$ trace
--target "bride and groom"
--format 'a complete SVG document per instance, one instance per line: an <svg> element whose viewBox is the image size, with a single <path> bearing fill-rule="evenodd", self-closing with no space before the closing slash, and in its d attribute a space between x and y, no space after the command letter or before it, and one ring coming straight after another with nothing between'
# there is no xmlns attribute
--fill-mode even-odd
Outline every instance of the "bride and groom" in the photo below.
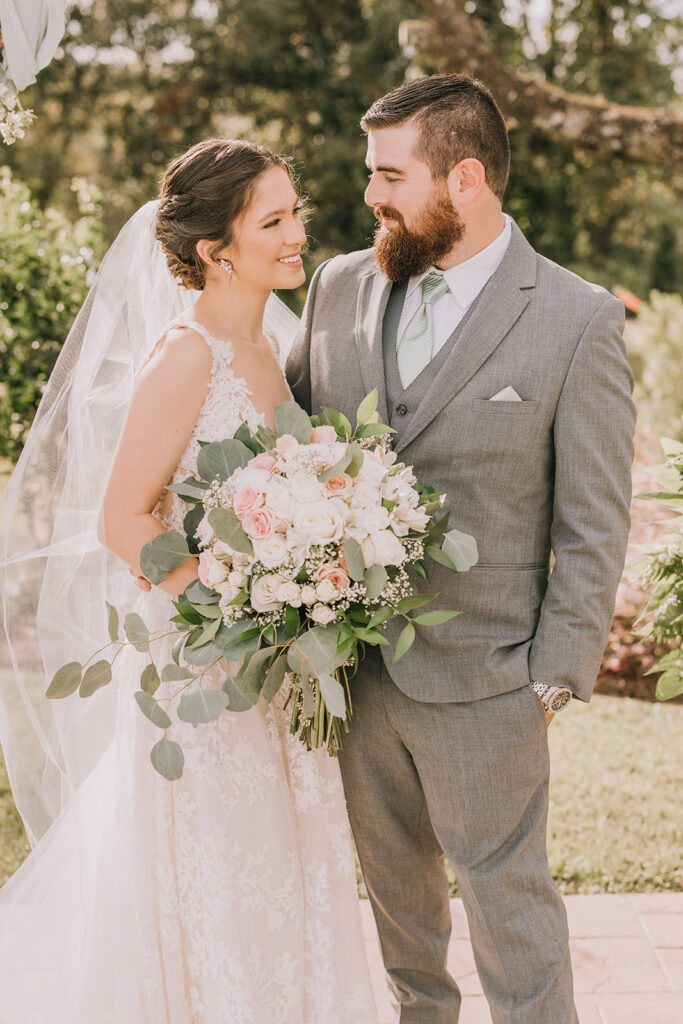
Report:
<svg viewBox="0 0 683 1024"><path fill-rule="evenodd" d="M182 522L182 504L165 485L194 474L200 443L272 423L274 406L293 396L311 412L326 405L351 415L365 394L378 387L380 417L394 428L393 448L451 498L452 524L477 536L481 561L465 576L435 570L428 587L463 613L441 632L424 632L397 665L370 651L353 682L354 721L338 763L290 737L283 700L221 717L204 731L184 726L186 769L181 780L170 784L151 771L146 719L129 711L136 653L117 659L116 687L104 692L87 754L73 743L73 721L59 722L61 799L38 801L37 848L0 894L1 1024L48 1020L53 1024L372 1024L376 1019L360 933L348 812L402 1024L456 1024L462 997L446 965L450 918L444 855L453 866L467 914L477 967L495 1024L572 1024L576 1021L565 911L548 871L545 846L549 771L546 723L571 697L589 700L612 613L627 538L634 411L618 300L537 255L501 207L510 162L506 125L488 90L462 75L438 75L408 83L374 103L361 122L368 135L368 202L380 221L371 250L335 257L317 269L300 326L269 298L271 291L303 284L301 206L285 160L259 146L215 140L199 144L174 161L164 177L159 204L136 215L112 249L51 381L34 434L59 406L69 427L66 464L79 442L89 473L69 474L68 524L87 491L104 547L77 549L82 571L64 580L66 526L44 560L36 612L53 644L74 593L88 583L82 614L122 583L121 564L138 574L142 544ZM153 626L169 619L169 603L198 573L192 557L151 590L141 577L139 603ZM38 455L30 439L11 499ZM150 217L167 264L146 287L161 252L151 244ZM195 293L188 309L178 306L180 292L167 273ZM23 747L5 729L9 768ZM124 315L102 316L131 287ZM32 722L30 693L17 701ZM84 415L90 430L73 429Z"/></svg>

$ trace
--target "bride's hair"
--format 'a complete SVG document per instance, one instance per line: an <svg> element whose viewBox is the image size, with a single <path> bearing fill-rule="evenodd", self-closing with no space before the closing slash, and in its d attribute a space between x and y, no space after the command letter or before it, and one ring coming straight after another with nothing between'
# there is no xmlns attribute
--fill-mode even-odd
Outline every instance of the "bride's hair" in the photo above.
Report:
<svg viewBox="0 0 683 1024"><path fill-rule="evenodd" d="M249 205L258 178L272 167L280 167L293 177L287 159L263 146L240 140L210 139L197 144L172 162L162 178L155 234L165 253L171 274L187 288L201 290L206 282L205 264L197 252L196 245L202 238L216 242L213 252L218 253L232 242L235 223Z"/></svg>

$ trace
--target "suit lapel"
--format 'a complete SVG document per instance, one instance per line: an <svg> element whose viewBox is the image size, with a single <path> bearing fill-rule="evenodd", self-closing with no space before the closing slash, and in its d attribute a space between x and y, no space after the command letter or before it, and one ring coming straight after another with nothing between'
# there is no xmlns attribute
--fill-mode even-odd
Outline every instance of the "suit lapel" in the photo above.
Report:
<svg viewBox="0 0 683 1024"><path fill-rule="evenodd" d="M382 339L383 320L392 285L378 269L373 269L362 278L359 289L356 314L355 339L358 352L365 395L377 387L378 391L378 410L381 421L386 423L388 417L384 370Z"/></svg>
<svg viewBox="0 0 683 1024"><path fill-rule="evenodd" d="M398 453L417 436L467 383L497 348L518 320L530 299L530 290L535 286L536 254L514 222L512 237L502 262L490 279L468 324L442 367L429 391L418 407L405 432L394 447Z"/></svg>

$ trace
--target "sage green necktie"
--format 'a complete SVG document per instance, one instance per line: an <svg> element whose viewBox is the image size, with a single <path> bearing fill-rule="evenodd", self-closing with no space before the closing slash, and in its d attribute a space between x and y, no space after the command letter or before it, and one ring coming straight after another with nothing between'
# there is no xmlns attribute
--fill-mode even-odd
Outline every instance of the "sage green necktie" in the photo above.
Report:
<svg viewBox="0 0 683 1024"><path fill-rule="evenodd" d="M448 291L448 285L443 275L435 272L431 272L422 280L422 302L408 324L398 344L397 355L398 368L403 388L407 389L411 382L418 376L431 360L434 339L433 320L433 303Z"/></svg>

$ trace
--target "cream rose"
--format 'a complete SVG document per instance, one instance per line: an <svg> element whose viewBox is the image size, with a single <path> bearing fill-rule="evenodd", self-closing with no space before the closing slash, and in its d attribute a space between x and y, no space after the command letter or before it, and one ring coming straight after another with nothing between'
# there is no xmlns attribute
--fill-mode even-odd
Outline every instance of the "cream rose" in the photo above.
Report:
<svg viewBox="0 0 683 1024"><path fill-rule="evenodd" d="M253 542L254 554L255 558L269 568L276 568L287 560L289 553L285 538L280 534L273 534L262 539L254 538Z"/></svg>
<svg viewBox="0 0 683 1024"><path fill-rule="evenodd" d="M230 585L240 589L244 586L248 578L245 572L234 570L228 574L228 581Z"/></svg>
<svg viewBox="0 0 683 1024"><path fill-rule="evenodd" d="M224 563L219 561L208 551L202 551L199 558L199 564L198 573L200 581L209 588L213 588L227 579L228 573L228 569Z"/></svg>
<svg viewBox="0 0 683 1024"><path fill-rule="evenodd" d="M236 469L232 479L237 492L243 488L250 487L257 491L263 491L271 478L271 474L267 470L260 468L253 468L248 466Z"/></svg>
<svg viewBox="0 0 683 1024"><path fill-rule="evenodd" d="M277 594L277 599L294 607L298 607L302 604L299 585L293 581L289 580L280 585Z"/></svg>
<svg viewBox="0 0 683 1024"><path fill-rule="evenodd" d="M297 502L312 502L320 500L324 495L323 487L317 479L316 475L310 472L304 471L299 471L292 474L289 478L289 487L293 500Z"/></svg>
<svg viewBox="0 0 683 1024"><path fill-rule="evenodd" d="M265 502L267 507L278 517L283 520L290 521L294 508L294 499L288 485L280 479L274 479L265 487Z"/></svg>
<svg viewBox="0 0 683 1024"><path fill-rule="evenodd" d="M266 612L280 609L282 605L277 596L280 586L287 581L279 572L262 576L252 582L251 593L251 605L257 612Z"/></svg>
<svg viewBox="0 0 683 1024"><path fill-rule="evenodd" d="M336 618L336 612L326 604L317 604L310 610L310 617L316 622L323 625L329 624L331 622Z"/></svg>
<svg viewBox="0 0 683 1024"><path fill-rule="evenodd" d="M297 447L299 443L293 435L289 434L284 434L279 437L276 442L276 448L279 454L283 455L287 452Z"/></svg>
<svg viewBox="0 0 683 1024"><path fill-rule="evenodd" d="M307 605L312 605L317 599L315 587L308 585L303 585L301 588L300 594L302 602Z"/></svg>
<svg viewBox="0 0 683 1024"><path fill-rule="evenodd" d="M333 600L337 595L337 591L334 585L330 579L324 579L317 584L315 589L316 595L319 601L328 602Z"/></svg>
<svg viewBox="0 0 683 1024"><path fill-rule="evenodd" d="M352 491L350 504L354 508L363 508L379 504L381 500L381 492L379 488L366 480L359 480L356 478Z"/></svg>
<svg viewBox="0 0 683 1024"><path fill-rule="evenodd" d="M333 498L327 500L303 503L296 509L294 519L295 527L303 532L313 544L325 545L337 540L341 537L347 511L345 504L341 499Z"/></svg>
<svg viewBox="0 0 683 1024"><path fill-rule="evenodd" d="M213 530L209 524L207 514L201 520L195 530L195 536L201 546L205 547L209 545L214 536Z"/></svg>
<svg viewBox="0 0 683 1024"><path fill-rule="evenodd" d="M365 450L363 462L358 474L360 478L378 486L386 475L387 470L377 455L373 452Z"/></svg>
<svg viewBox="0 0 683 1024"><path fill-rule="evenodd" d="M365 567L377 564L384 566L389 565L401 565L405 559L405 550L399 539L389 530L382 530L370 535L361 544Z"/></svg>

